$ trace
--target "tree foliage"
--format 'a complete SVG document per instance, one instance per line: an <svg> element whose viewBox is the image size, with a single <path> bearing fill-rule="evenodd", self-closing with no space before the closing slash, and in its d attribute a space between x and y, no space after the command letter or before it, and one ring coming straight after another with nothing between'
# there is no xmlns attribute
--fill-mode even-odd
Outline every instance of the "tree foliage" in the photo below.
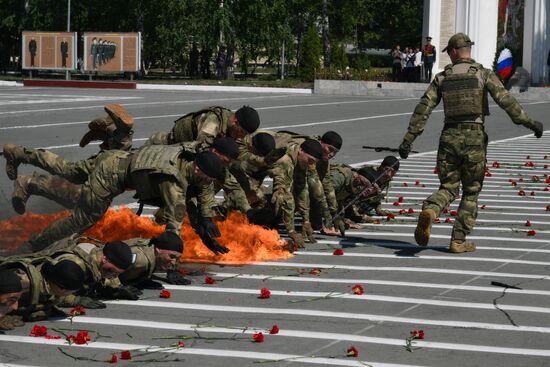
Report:
<svg viewBox="0 0 550 367"><path fill-rule="evenodd" d="M280 60L282 44L285 44L285 59L302 64L307 60L313 63L302 69L310 73L312 68L318 67L310 56L316 54L318 42L313 40L312 32L323 24L323 0L123 0L71 0L71 30L81 35L86 31L109 32L142 32L144 61L158 67L184 69L188 62L191 45L195 41L199 48L208 50L207 54L214 56L221 43L233 50L242 70L248 72L248 65L263 62L276 63ZM415 46L421 43L422 9L423 0L325 0L327 7L328 38L334 46L332 54L336 57L332 65L347 65L342 50L345 45L351 45L361 49L372 47L392 48L394 44ZM67 0L0 0L0 62L4 67L11 57L21 55L20 37L23 30L64 31L67 27ZM303 42L315 48L306 52Z"/></svg>
<svg viewBox="0 0 550 367"><path fill-rule="evenodd" d="M299 56L299 74L302 81L313 81L316 70L320 68L320 60L322 51L320 38L319 35L319 30L313 26L308 29L302 41Z"/></svg>

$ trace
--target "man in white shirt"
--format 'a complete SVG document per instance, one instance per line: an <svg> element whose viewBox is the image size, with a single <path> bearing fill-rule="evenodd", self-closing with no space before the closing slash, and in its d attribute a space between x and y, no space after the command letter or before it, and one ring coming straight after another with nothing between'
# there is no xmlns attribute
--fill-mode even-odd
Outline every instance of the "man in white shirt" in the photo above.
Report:
<svg viewBox="0 0 550 367"><path fill-rule="evenodd" d="M415 55L414 64L415 69L414 72L414 82L420 82L421 71L422 65L422 52L420 51L420 47L417 46L415 50L414 57Z"/></svg>

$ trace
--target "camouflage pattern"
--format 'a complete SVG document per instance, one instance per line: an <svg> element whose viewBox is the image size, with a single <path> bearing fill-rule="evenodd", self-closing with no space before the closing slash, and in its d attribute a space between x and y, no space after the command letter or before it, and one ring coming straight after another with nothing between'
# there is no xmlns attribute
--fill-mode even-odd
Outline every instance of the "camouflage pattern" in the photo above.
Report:
<svg viewBox="0 0 550 367"><path fill-rule="evenodd" d="M43 277L40 270L44 262L49 260L47 257L30 259L12 257L3 260L1 266L3 268L10 268L14 269L22 284L22 295L19 301L19 308L12 314L22 316L25 321L37 321L46 319L55 314L59 314L64 313L55 307L56 298L50 294L49 285Z"/></svg>
<svg viewBox="0 0 550 367"><path fill-rule="evenodd" d="M175 125L169 133L156 133L149 139L146 145L160 145L173 144L187 142L193 142L196 151L203 151L210 147L217 136L225 136L227 131L229 117L234 113L226 108L218 106L213 106L183 116L175 121Z"/></svg>
<svg viewBox="0 0 550 367"><path fill-rule="evenodd" d="M279 197L280 208L276 215L280 215L284 224L288 232L295 231L294 221L295 211L299 213L305 222L310 221L309 204L309 196L307 178L307 166L304 170L297 165L297 156L301 145L292 143L288 146L286 155L280 159L271 166L268 171L268 175L273 178L273 197Z"/></svg>
<svg viewBox="0 0 550 367"><path fill-rule="evenodd" d="M331 225L332 217L338 212L338 205L335 199L334 190L330 176L330 163L327 161L319 160L315 166L309 168L307 174L308 186L310 198L310 209L311 213L315 213L319 212L324 220L325 225L329 226Z"/></svg>
<svg viewBox="0 0 550 367"><path fill-rule="evenodd" d="M67 209L73 209L81 195L82 185L74 184L58 176L42 173L34 172L29 181L27 187L27 191L28 195L38 195L49 199L57 203Z"/></svg>
<svg viewBox="0 0 550 367"><path fill-rule="evenodd" d="M246 213L251 207L247 199L245 192L235 177L230 171L230 169L224 169L224 177L223 181L216 180L214 183L214 193L219 192L222 188L225 195L225 199L222 206L226 212L232 210L237 210L241 212Z"/></svg>
<svg viewBox="0 0 550 367"><path fill-rule="evenodd" d="M130 268L126 270L119 276L119 280L124 284L138 283L147 279L150 279L155 271L156 264L155 249L154 245L152 245L148 239L143 239L137 238L123 241L129 245L132 252L135 256L135 261Z"/></svg>
<svg viewBox="0 0 550 367"><path fill-rule="evenodd" d="M487 136L483 129L484 118L488 113L486 98L488 92L500 107L505 110L515 124L521 125L533 129L534 122L515 99L504 87L492 70L486 69L471 59L460 59L452 65L447 66L443 72L437 74L418 104L410 120L408 130L404 138L404 142L412 143L423 131L427 120L432 111L442 98L444 98L445 126L440 139L437 161L438 174L441 182L440 189L424 201L423 208L431 208L438 214L454 200L462 183L463 191L462 198L458 211L458 217L453 226L452 240L462 240L472 231L477 215L477 199L482 188L485 171ZM464 103L461 97L467 97L468 103ZM473 82L473 75L478 80ZM458 108L457 104L466 105Z"/></svg>

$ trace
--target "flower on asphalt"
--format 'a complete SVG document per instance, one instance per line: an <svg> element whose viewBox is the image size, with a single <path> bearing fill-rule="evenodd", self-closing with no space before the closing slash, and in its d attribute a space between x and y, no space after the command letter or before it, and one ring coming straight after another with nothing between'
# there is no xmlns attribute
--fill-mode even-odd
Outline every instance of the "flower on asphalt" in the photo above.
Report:
<svg viewBox="0 0 550 367"><path fill-rule="evenodd" d="M531 227L531 221L529 220L527 220L525 224L525 226L530 227Z"/></svg>
<svg viewBox="0 0 550 367"><path fill-rule="evenodd" d="M161 290L159 296L161 298L165 298L167 299L171 297L171 293L167 290Z"/></svg>
<svg viewBox="0 0 550 367"><path fill-rule="evenodd" d="M262 299L266 299L270 298L271 293L270 293L269 289L264 287L264 288L261 289L260 294L260 298Z"/></svg>
<svg viewBox="0 0 550 367"><path fill-rule="evenodd" d="M459 213L455 210L451 210L450 214L452 215L450 216L457 216L458 214Z"/></svg>
<svg viewBox="0 0 550 367"><path fill-rule="evenodd" d="M257 343L263 343L264 341L264 334L262 332L258 332L258 333L253 334L253 341Z"/></svg>
<svg viewBox="0 0 550 367"><path fill-rule="evenodd" d="M445 223L452 223L452 222L451 218L447 217L445 220Z"/></svg>
<svg viewBox="0 0 550 367"><path fill-rule="evenodd" d="M550 211L550 205L547 205L545 210L548 211Z"/></svg>
<svg viewBox="0 0 550 367"><path fill-rule="evenodd" d="M131 352L127 350L125 351L121 351L120 355L120 359L123 360L130 360L132 359Z"/></svg>
<svg viewBox="0 0 550 367"><path fill-rule="evenodd" d="M486 205L484 204L480 206L480 209L486 209Z"/></svg>
<svg viewBox="0 0 550 367"><path fill-rule="evenodd" d="M518 193L519 196L526 196L526 194L524 190L519 190Z"/></svg>
<svg viewBox="0 0 550 367"><path fill-rule="evenodd" d="M83 306L79 305L75 307L73 307L70 311L70 316L79 316L84 315L86 314L86 310Z"/></svg>
<svg viewBox="0 0 550 367"><path fill-rule="evenodd" d="M341 256L344 255L344 251L342 249L338 248L339 249L335 249L333 253L333 255L337 256Z"/></svg>
<svg viewBox="0 0 550 367"><path fill-rule="evenodd" d="M312 268L309 272L309 274L317 276L321 273L321 269L319 268Z"/></svg>
<svg viewBox="0 0 550 367"><path fill-rule="evenodd" d="M408 210L408 214L414 214L415 212L413 208L409 208Z"/></svg>
<svg viewBox="0 0 550 367"><path fill-rule="evenodd" d="M118 363L118 358L116 354L112 354L111 356L111 360L110 358L109 363Z"/></svg>
<svg viewBox="0 0 550 367"><path fill-rule="evenodd" d="M408 187L408 183L406 182L404 182L403 185L404 187Z"/></svg>
<svg viewBox="0 0 550 367"><path fill-rule="evenodd" d="M182 348L185 347L185 343L183 341L179 341L177 346L178 348Z"/></svg>
<svg viewBox="0 0 550 367"><path fill-rule="evenodd" d="M416 186L420 186L421 185L420 181L416 180L418 181L415 181L415 184Z"/></svg>
<svg viewBox="0 0 550 367"><path fill-rule="evenodd" d="M387 216L387 221L389 221L393 219L395 219L395 215L393 213L389 213Z"/></svg>
<svg viewBox="0 0 550 367"><path fill-rule="evenodd" d="M536 195L534 191L531 191L530 196L535 196Z"/></svg>
<svg viewBox="0 0 550 367"><path fill-rule="evenodd" d="M347 357L352 357L357 358L359 353L358 354L358 350L353 346L352 346L347 349L346 354Z"/></svg>
<svg viewBox="0 0 550 367"><path fill-rule="evenodd" d="M425 335L423 330L414 330L412 331L411 332L411 337L414 339L424 339Z"/></svg>
<svg viewBox="0 0 550 367"><path fill-rule="evenodd" d="M46 336L48 332L48 328L46 326L40 325L34 325L30 332L29 336L37 337Z"/></svg>
<svg viewBox="0 0 550 367"><path fill-rule="evenodd" d="M364 289L361 284L357 284L352 287L352 293L356 295L363 295L364 293Z"/></svg>
<svg viewBox="0 0 550 367"><path fill-rule="evenodd" d="M408 212L404 209L401 209L399 212L399 214L405 214Z"/></svg>
<svg viewBox="0 0 550 367"><path fill-rule="evenodd" d="M398 202L401 203L405 202L404 201L404 197L403 196L399 196L398 198Z"/></svg>
<svg viewBox="0 0 550 367"><path fill-rule="evenodd" d="M534 230L530 230L527 232L527 236L535 236L537 232Z"/></svg>
<svg viewBox="0 0 550 367"><path fill-rule="evenodd" d="M209 276L206 276L204 282L206 284L215 284L217 283L216 280Z"/></svg>
<svg viewBox="0 0 550 367"><path fill-rule="evenodd" d="M401 204L397 201L395 201L394 203L393 201L393 206L398 206Z"/></svg>
<svg viewBox="0 0 550 367"><path fill-rule="evenodd" d="M269 330L269 334L278 334L280 330L278 326L279 325L273 325L271 329Z"/></svg>
<svg viewBox="0 0 550 367"><path fill-rule="evenodd" d="M494 161L492 164L492 167L495 168L500 168L500 163L498 161Z"/></svg>

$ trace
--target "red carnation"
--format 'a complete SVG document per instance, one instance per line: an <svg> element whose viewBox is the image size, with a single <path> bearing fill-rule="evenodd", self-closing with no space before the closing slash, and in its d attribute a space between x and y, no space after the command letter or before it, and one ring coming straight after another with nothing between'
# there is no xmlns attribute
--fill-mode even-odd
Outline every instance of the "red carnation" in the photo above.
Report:
<svg viewBox="0 0 550 367"><path fill-rule="evenodd" d="M273 325L273 327L269 330L269 334L278 334L280 330L278 326L277 325Z"/></svg>
<svg viewBox="0 0 550 367"><path fill-rule="evenodd" d="M415 212L413 208L409 208L408 211L409 214L414 214L414 212Z"/></svg>
<svg viewBox="0 0 550 367"><path fill-rule="evenodd" d="M521 178L520 177L519 182L524 182L524 180L525 179Z"/></svg>
<svg viewBox="0 0 550 367"><path fill-rule="evenodd" d="M433 171L434 174L438 174L438 170L437 166L436 166Z"/></svg>
<svg viewBox="0 0 550 367"><path fill-rule="evenodd" d="M364 290L362 286L359 284L357 284L353 286L352 289L353 294L358 295L362 295L364 294Z"/></svg>
<svg viewBox="0 0 550 367"><path fill-rule="evenodd" d="M452 222L451 218L447 217L445 220L445 223L452 223Z"/></svg>
<svg viewBox="0 0 550 367"><path fill-rule="evenodd" d="M542 158L544 159L548 159L548 156L546 155Z"/></svg>
<svg viewBox="0 0 550 367"><path fill-rule="evenodd" d="M548 164L544 164L543 167L545 169L549 168L548 167Z"/></svg>
<svg viewBox="0 0 550 367"><path fill-rule="evenodd" d="M444 214L447 214L448 213L448 209L446 207L443 211Z"/></svg>
<svg viewBox="0 0 550 367"><path fill-rule="evenodd" d="M261 289L260 294L260 298L262 299L266 299L270 298L271 292L266 288L265 287Z"/></svg>
<svg viewBox="0 0 550 367"><path fill-rule="evenodd" d="M550 205L547 205L546 207L546 211L550 211Z"/></svg>
<svg viewBox="0 0 550 367"><path fill-rule="evenodd" d="M335 249L333 253L333 255L337 256L341 256L344 255L344 251L342 249L338 248L339 249Z"/></svg>
<svg viewBox="0 0 550 367"><path fill-rule="evenodd" d="M387 221L389 221L393 219L395 219L395 215L393 213L389 213L387 216Z"/></svg>
<svg viewBox="0 0 550 367"><path fill-rule="evenodd" d="M455 210L451 210L450 214L452 215L450 216L457 216L458 214L459 213Z"/></svg>
<svg viewBox="0 0 550 367"><path fill-rule="evenodd" d="M29 335L35 337L37 337L46 336L48 332L48 328L46 326L38 325L34 325Z"/></svg>
<svg viewBox="0 0 550 367"><path fill-rule="evenodd" d="M408 187L408 183L406 182L404 182L403 185L404 187Z"/></svg>
<svg viewBox="0 0 550 367"><path fill-rule="evenodd" d="M518 193L519 196L526 196L526 194L524 190L519 190Z"/></svg>
<svg viewBox="0 0 550 367"><path fill-rule="evenodd" d="M75 307L70 310L70 315L74 317L75 316L79 316L84 315L86 314L86 310L82 305L81 307L80 305Z"/></svg>
<svg viewBox="0 0 550 367"><path fill-rule="evenodd" d="M546 187L542 190L546 192L547 191L549 191L549 189L550 188Z"/></svg>
<svg viewBox="0 0 550 367"><path fill-rule="evenodd" d="M178 344L178 348L182 348L185 347L185 343L183 341L179 341Z"/></svg>
<svg viewBox="0 0 550 367"><path fill-rule="evenodd" d="M550 184L550 177L547 177L545 181L546 184Z"/></svg>
<svg viewBox="0 0 550 367"><path fill-rule="evenodd" d="M165 298L167 299L171 297L171 293L167 290L161 290L159 296L161 298Z"/></svg>
<svg viewBox="0 0 550 367"><path fill-rule="evenodd" d="M398 198L398 202L401 203L405 202L404 201L404 197L403 196L399 196Z"/></svg>
<svg viewBox="0 0 550 367"><path fill-rule="evenodd" d="M123 360L130 360L132 359L131 352L127 350L125 351L121 351L120 355L120 359Z"/></svg>
<svg viewBox="0 0 550 367"><path fill-rule="evenodd" d="M484 204L482 205L481 205L480 209L486 209L486 205Z"/></svg>
<svg viewBox="0 0 550 367"><path fill-rule="evenodd" d="M527 232L527 236L535 236L537 232L534 230L530 230Z"/></svg>
<svg viewBox="0 0 550 367"><path fill-rule="evenodd" d="M530 220L527 220L525 224L525 226L531 227L531 223Z"/></svg>
<svg viewBox="0 0 550 367"><path fill-rule="evenodd" d="M494 161L492 164L492 167L496 168L500 168L500 163L498 161Z"/></svg>
<svg viewBox="0 0 550 367"><path fill-rule="evenodd" d="M216 280L209 276L206 276L204 281L206 285L207 284L215 284L217 283Z"/></svg>
<svg viewBox="0 0 550 367"><path fill-rule="evenodd" d="M405 214L407 211L405 209L401 209L399 212L399 214Z"/></svg>
<svg viewBox="0 0 550 367"><path fill-rule="evenodd" d="M485 175L487 177L492 177L492 176L491 172L487 171Z"/></svg>
<svg viewBox="0 0 550 367"><path fill-rule="evenodd" d="M420 181L416 180L418 181L415 181L415 185L417 186L421 185Z"/></svg>
<svg viewBox="0 0 550 367"><path fill-rule="evenodd" d="M317 276L321 273L321 269L319 268L314 268L309 271L309 274Z"/></svg>
<svg viewBox="0 0 550 367"><path fill-rule="evenodd" d="M358 350L353 346L352 346L347 349L346 354L347 357L352 357L357 358L358 356Z"/></svg>
<svg viewBox="0 0 550 367"><path fill-rule="evenodd" d="M118 358L116 354L112 354L111 359L110 358L109 363L118 363Z"/></svg>
<svg viewBox="0 0 550 367"><path fill-rule="evenodd" d="M253 341L257 343L263 343L264 341L264 336L262 332L258 332L258 333L253 334Z"/></svg>
<svg viewBox="0 0 550 367"><path fill-rule="evenodd" d="M512 186L516 186L517 185L516 181L512 180L511 183Z"/></svg>
<svg viewBox="0 0 550 367"><path fill-rule="evenodd" d="M395 201L394 203L393 201L393 206L398 206L401 204L397 201Z"/></svg>

